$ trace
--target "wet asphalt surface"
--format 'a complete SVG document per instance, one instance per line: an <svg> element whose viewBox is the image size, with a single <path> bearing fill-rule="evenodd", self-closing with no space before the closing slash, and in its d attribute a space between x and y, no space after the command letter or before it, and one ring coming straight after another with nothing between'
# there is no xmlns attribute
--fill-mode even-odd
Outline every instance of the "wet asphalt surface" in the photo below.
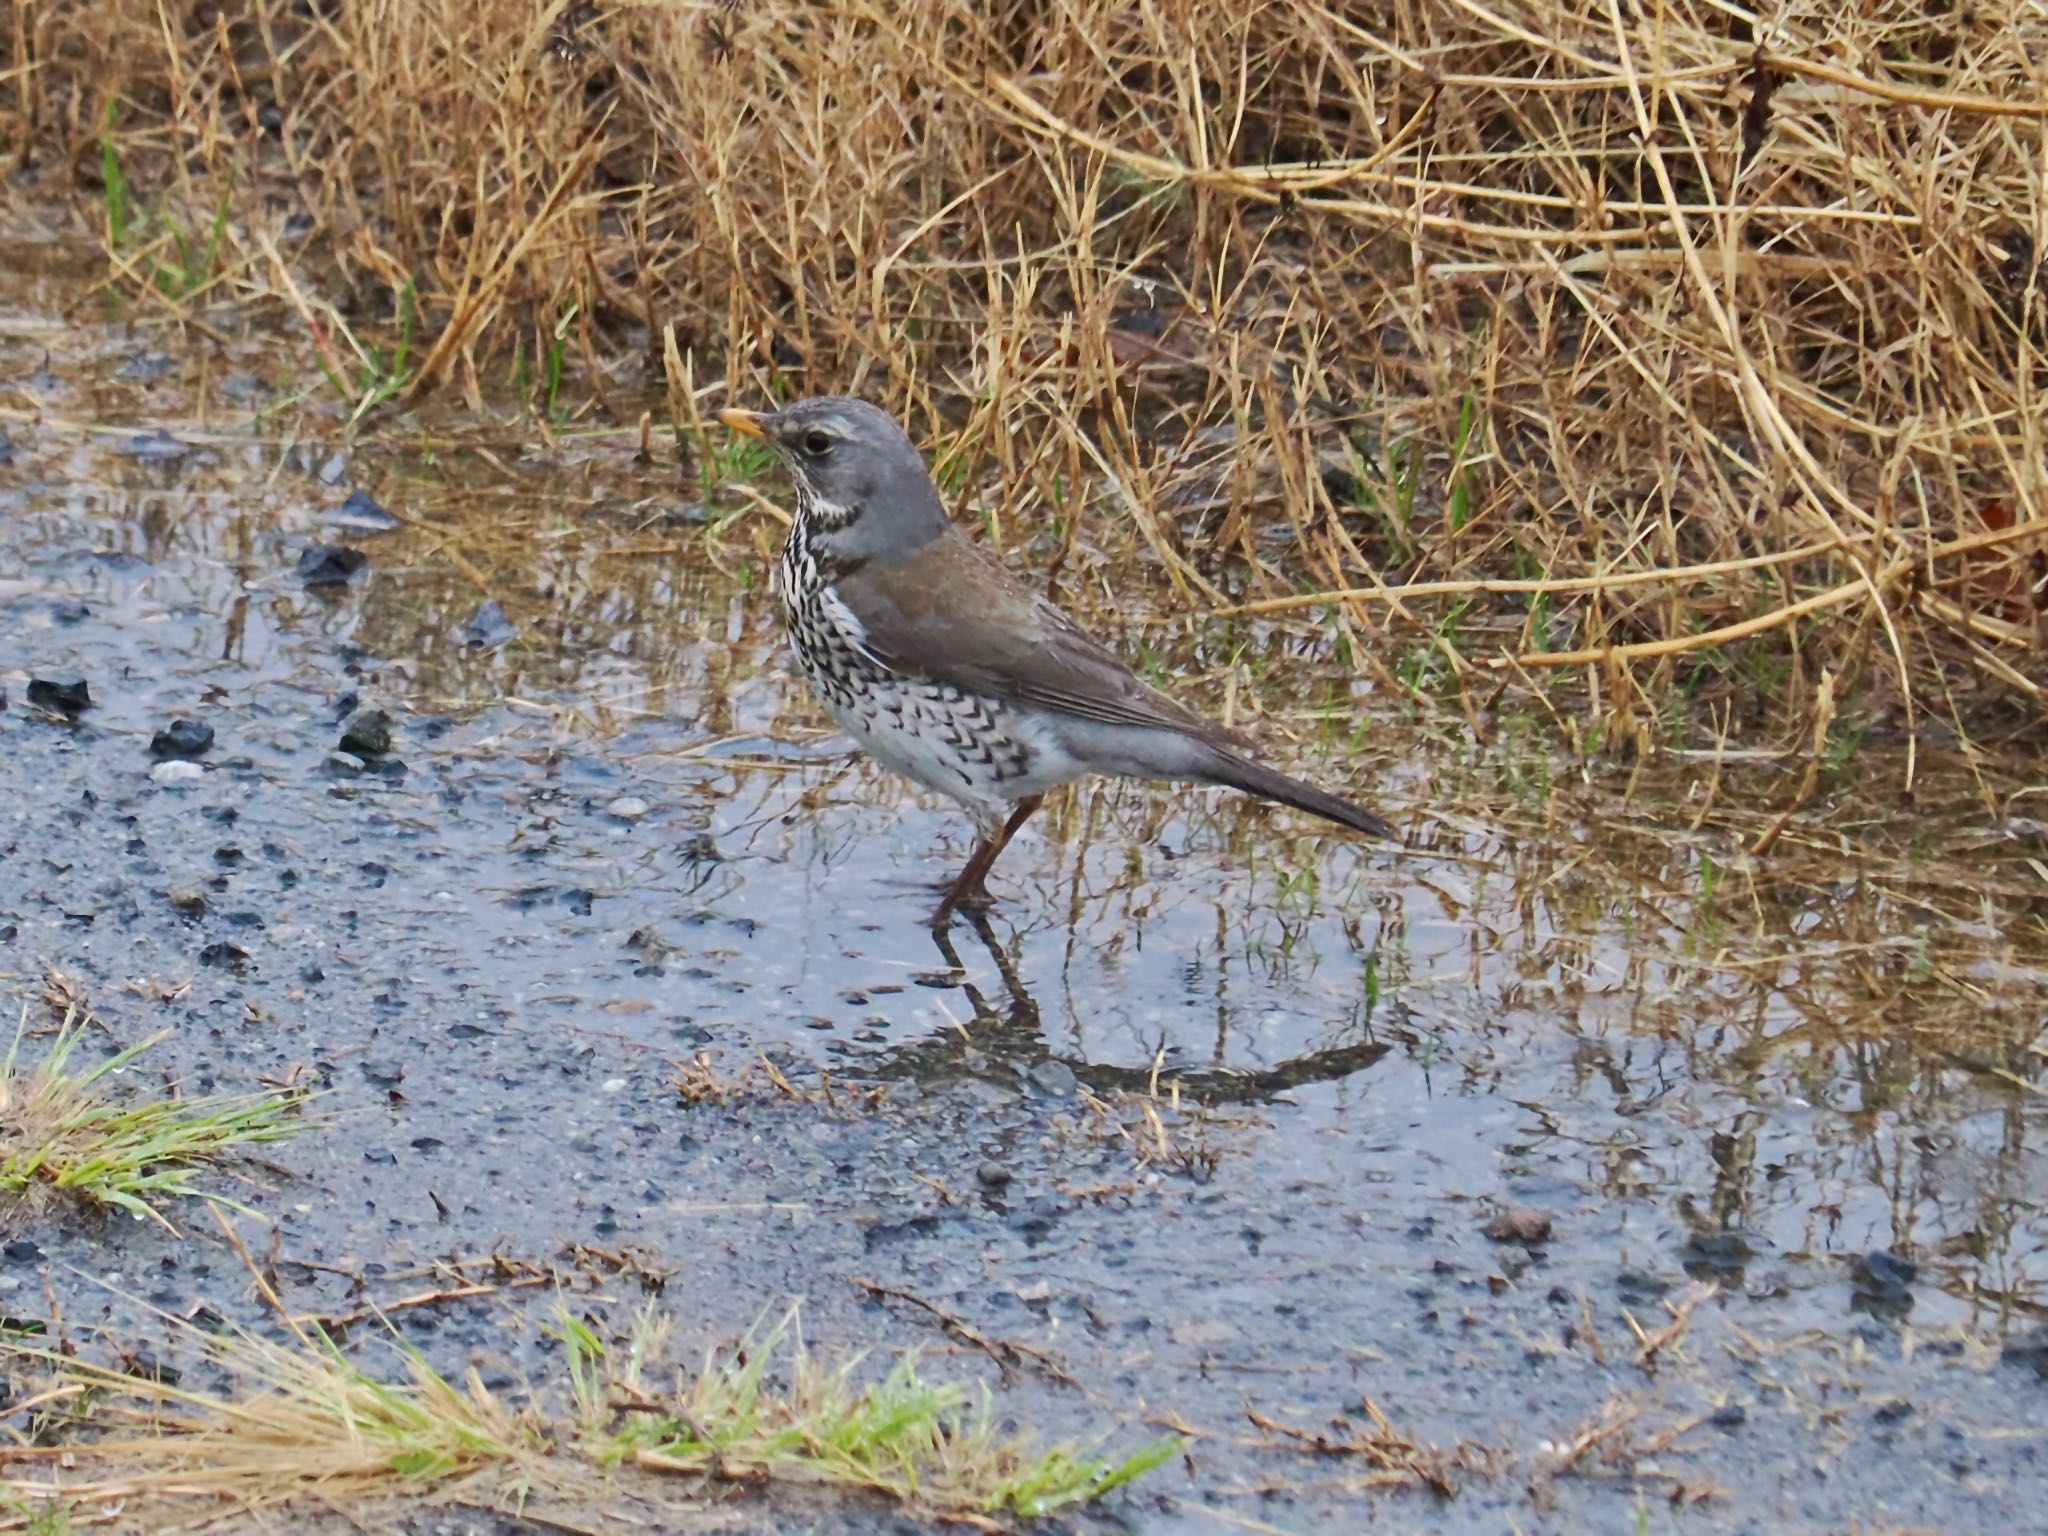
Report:
<svg viewBox="0 0 2048 1536"><path fill-rule="evenodd" d="M50 327L23 299L0 356L0 1003L42 1028L50 972L81 989L115 1043L174 1030L129 1076L137 1090L315 1082L327 1118L231 1186L290 1306L333 1315L418 1290L421 1265L490 1255L549 1274L621 1326L657 1284L688 1358L796 1300L816 1351L929 1349L928 1374L989 1381L1007 1418L1127 1450L1178 1425L1189 1453L1083 1523L1133 1531L2008 1530L2048 1484L2047 1096L1917 1038L1892 1010L1842 1032L1818 1022L1885 991L1929 937L1911 925L1847 958L1847 885L1782 914L1783 960L1718 965L1690 874L1652 856L1576 874L1572 827L1539 841L1441 824L1407 855L1354 845L1225 796L1150 788L1085 789L1021 838L998 872L992 923L929 933L930 888L969 848L966 820L849 761L781 666L758 560L710 543L673 471L634 470L629 444L399 457L293 445L251 421L274 382L258 344L209 375L112 328L47 360ZM56 1322L87 1352L187 1349L149 1309L263 1321L240 1260L189 1210L181 1232L53 1208L8 1217L0 1313ZM438 1363L502 1385L549 1373L549 1286L398 1313L396 1326ZM1372 1463L1291 1440L1249 1416L1342 1440L1369 1398L1402 1433L1456 1458L1454 1495L1366 1487ZM676 1520L679 1528L893 1530L902 1518L862 1501L757 1499ZM1396 733L1324 774L1372 786L1396 814L1436 801L1457 765L1416 758ZM1992 1055L2039 1080L2037 988L2003 989L1985 1014ZM989 1337L1043 1350L1004 1369L859 1280L931 1300ZM182 716L213 732L194 773L156 770L151 737ZM30 680L85 681L93 706L71 721L29 705ZM349 580L309 588L301 559L334 543L368 557ZM392 718L388 752L337 757L344 730L372 709ZM677 1068L702 1054L732 1094L677 1092ZM339 511L358 487L402 524ZM399 1529L464 1529L458 1517L394 1515Z"/></svg>

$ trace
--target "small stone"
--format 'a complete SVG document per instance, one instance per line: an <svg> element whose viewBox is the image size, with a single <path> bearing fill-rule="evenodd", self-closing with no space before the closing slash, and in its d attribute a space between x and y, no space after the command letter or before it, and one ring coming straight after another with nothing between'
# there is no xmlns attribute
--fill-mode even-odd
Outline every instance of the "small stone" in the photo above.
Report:
<svg viewBox="0 0 2048 1536"><path fill-rule="evenodd" d="M122 451L143 463L172 463L184 458L191 449L161 427L150 432L131 436L122 444Z"/></svg>
<svg viewBox="0 0 2048 1536"><path fill-rule="evenodd" d="M170 376L173 371L173 364L165 354L147 351L140 351L130 356L117 371L117 377L124 380L146 383L158 382Z"/></svg>
<svg viewBox="0 0 2048 1536"><path fill-rule="evenodd" d="M0 1255L12 1262L21 1263L33 1262L44 1257L43 1252L36 1243L28 1239L22 1238L7 1241L4 1245L0 1245Z"/></svg>
<svg viewBox="0 0 2048 1536"><path fill-rule="evenodd" d="M361 1068L363 1076L373 1085L384 1088L393 1088L402 1083L406 1075L403 1065L396 1060L372 1059L363 1061Z"/></svg>
<svg viewBox="0 0 2048 1536"><path fill-rule="evenodd" d="M225 942L215 942L207 945L201 950L199 958L201 964L214 968L241 971L251 959L248 952L233 944Z"/></svg>
<svg viewBox="0 0 2048 1536"><path fill-rule="evenodd" d="M1734 1230L1697 1231L1688 1237L1681 1250L1681 1263L1694 1278L1725 1278L1738 1281L1749 1261L1757 1256L1755 1247L1743 1233Z"/></svg>
<svg viewBox="0 0 2048 1536"><path fill-rule="evenodd" d="M15 460L16 448L5 432L0 432L0 468L10 464Z"/></svg>
<svg viewBox="0 0 2048 1536"><path fill-rule="evenodd" d="M172 890L168 896L169 903L174 910L187 917L195 917L203 914L206 907L205 895L199 891L187 888Z"/></svg>
<svg viewBox="0 0 2048 1536"><path fill-rule="evenodd" d="M60 626L71 627L84 622L91 617L91 609L82 601L66 599L54 602L50 610L53 621Z"/></svg>
<svg viewBox="0 0 2048 1536"><path fill-rule="evenodd" d="M1851 1309L1873 1317L1894 1319L1903 1318L1916 1304L1910 1285L1917 1274L1917 1265L1887 1250L1874 1250L1857 1258L1852 1265Z"/></svg>
<svg viewBox="0 0 2048 1536"><path fill-rule="evenodd" d="M463 644L472 649L495 649L507 643L517 636L518 628L507 617L499 604L494 600L486 600L478 608L462 630Z"/></svg>
<svg viewBox="0 0 2048 1536"><path fill-rule="evenodd" d="M1912 1415L1914 1410L1911 1401L1904 1399L1891 1399L1877 1406L1872 1414L1876 1422L1887 1427L1897 1425Z"/></svg>
<svg viewBox="0 0 2048 1536"><path fill-rule="evenodd" d="M1887 1250L1874 1250L1856 1259L1852 1267L1854 1277L1859 1284L1883 1292L1903 1292L1917 1276L1917 1265Z"/></svg>
<svg viewBox="0 0 2048 1536"><path fill-rule="evenodd" d="M1484 1235L1493 1241L1531 1246L1541 1245L1551 1239L1553 1220L1547 1212L1531 1207L1511 1207L1491 1218L1482 1229Z"/></svg>
<svg viewBox="0 0 2048 1536"><path fill-rule="evenodd" d="M211 727L188 718L181 717L173 719L169 726L154 733L150 747L151 755L160 760L195 760L204 756L214 745L215 734Z"/></svg>
<svg viewBox="0 0 2048 1536"><path fill-rule="evenodd" d="M182 1373L176 1368L162 1361L152 1352L144 1347L123 1354L122 1361L125 1374L136 1379L158 1383L167 1387L176 1387L182 1379Z"/></svg>
<svg viewBox="0 0 2048 1536"><path fill-rule="evenodd" d="M1030 1087L1047 1096L1056 1097L1072 1096L1078 1089L1078 1080L1072 1068L1054 1058L1037 1063L1025 1076Z"/></svg>
<svg viewBox="0 0 2048 1536"><path fill-rule="evenodd" d="M325 526L358 533L373 534L391 531L403 527L403 522L364 491L356 490L335 507L319 515L318 521Z"/></svg>
<svg viewBox="0 0 2048 1536"><path fill-rule="evenodd" d="M28 683L26 695L28 703L32 706L67 719L74 719L94 706L87 683L82 678L65 681L35 678Z"/></svg>
<svg viewBox="0 0 2048 1536"><path fill-rule="evenodd" d="M2031 1368L2044 1382L2048 1382L2048 1325L2007 1341L2001 1350L2001 1362L2007 1365L2022 1368Z"/></svg>
<svg viewBox="0 0 2048 1536"><path fill-rule="evenodd" d="M1008 1168L992 1160L981 1162L976 1171L977 1182L985 1188L992 1190L999 1190L1008 1186L1013 1180L1013 1174Z"/></svg>
<svg viewBox="0 0 2048 1536"><path fill-rule="evenodd" d="M347 752L335 751L328 755L323 765L324 769L332 778L361 778L368 768L363 759Z"/></svg>
<svg viewBox="0 0 2048 1536"><path fill-rule="evenodd" d="M301 552L296 570L304 585L310 588L347 585L367 568L368 558L360 552L341 545L313 546Z"/></svg>
<svg viewBox="0 0 2048 1536"><path fill-rule="evenodd" d="M1710 1415L1708 1422L1715 1427L1727 1431L1732 1431L1746 1423L1747 1416L1745 1408L1741 1404L1729 1403L1718 1408Z"/></svg>
<svg viewBox="0 0 2048 1536"><path fill-rule="evenodd" d="M645 816L651 810L647 801L635 796L621 796L608 804L606 810L609 815L625 821L633 821Z"/></svg>
<svg viewBox="0 0 2048 1536"><path fill-rule="evenodd" d="M351 718L343 731L338 744L342 751L364 760L379 758L389 753L392 745L392 719L385 711L373 709L359 712Z"/></svg>
<svg viewBox="0 0 2048 1536"><path fill-rule="evenodd" d="M183 788L198 782L204 777L205 770L201 764L183 759L175 759L159 763L151 769L150 776L153 781L164 788Z"/></svg>

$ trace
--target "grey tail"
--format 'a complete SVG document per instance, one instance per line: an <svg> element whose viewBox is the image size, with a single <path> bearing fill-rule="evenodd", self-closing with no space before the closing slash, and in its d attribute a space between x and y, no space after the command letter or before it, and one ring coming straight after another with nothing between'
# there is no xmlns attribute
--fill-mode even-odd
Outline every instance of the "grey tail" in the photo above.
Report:
<svg viewBox="0 0 2048 1536"><path fill-rule="evenodd" d="M1289 806L1369 835L1399 842L1401 836L1393 825L1370 810L1229 751L1218 749L1210 765L1199 775L1206 780Z"/></svg>

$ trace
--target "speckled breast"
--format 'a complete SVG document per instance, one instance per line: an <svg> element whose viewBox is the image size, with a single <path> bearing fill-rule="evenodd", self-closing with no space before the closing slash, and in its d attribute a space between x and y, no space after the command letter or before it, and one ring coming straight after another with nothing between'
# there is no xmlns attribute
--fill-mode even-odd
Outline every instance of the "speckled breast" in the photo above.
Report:
<svg viewBox="0 0 2048 1536"><path fill-rule="evenodd" d="M928 787L972 803L1006 801L1005 785L1029 776L1034 753L1008 729L1007 707L949 684L898 674L879 665L859 641L835 622L834 604L826 600L828 583L806 542L795 529L783 552L779 576L785 621L798 663L830 713L874 758Z"/></svg>

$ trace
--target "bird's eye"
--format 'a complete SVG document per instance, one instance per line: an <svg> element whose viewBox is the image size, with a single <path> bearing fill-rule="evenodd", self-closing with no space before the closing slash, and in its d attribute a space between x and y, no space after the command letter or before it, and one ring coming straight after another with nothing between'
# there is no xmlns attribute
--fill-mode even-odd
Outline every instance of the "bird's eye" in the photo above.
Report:
<svg viewBox="0 0 2048 1536"><path fill-rule="evenodd" d="M815 458L821 458L830 452L833 441L830 435L821 429L812 429L804 435L803 446L806 455Z"/></svg>

